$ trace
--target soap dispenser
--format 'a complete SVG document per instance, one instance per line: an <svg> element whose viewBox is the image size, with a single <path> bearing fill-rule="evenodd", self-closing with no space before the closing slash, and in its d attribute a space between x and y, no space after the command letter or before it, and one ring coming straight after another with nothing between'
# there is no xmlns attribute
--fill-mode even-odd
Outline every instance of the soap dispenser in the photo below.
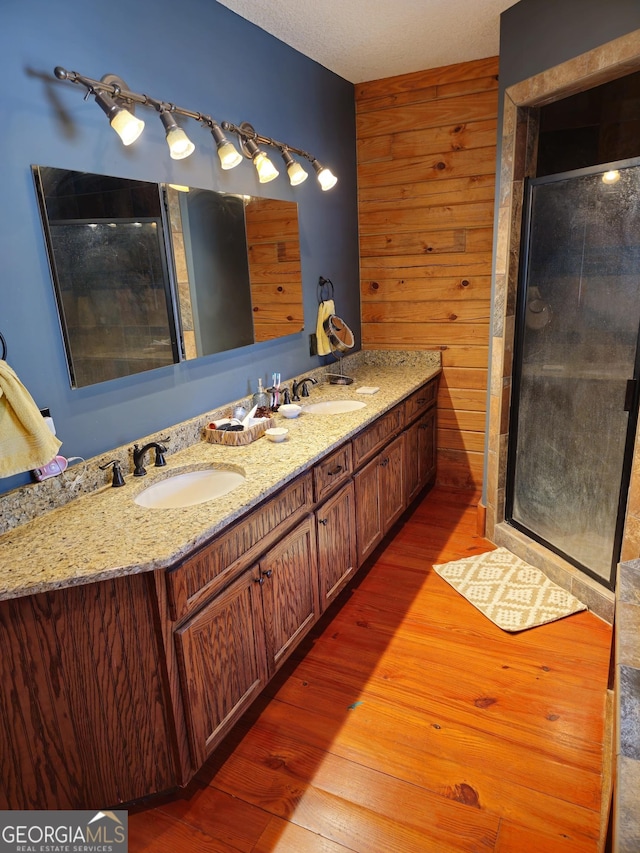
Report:
<svg viewBox="0 0 640 853"><path fill-rule="evenodd" d="M263 386L261 377L258 380L258 388L256 393L254 393L252 401L254 406L256 406L259 410L264 408L268 410L270 401L269 396L266 392Z"/></svg>

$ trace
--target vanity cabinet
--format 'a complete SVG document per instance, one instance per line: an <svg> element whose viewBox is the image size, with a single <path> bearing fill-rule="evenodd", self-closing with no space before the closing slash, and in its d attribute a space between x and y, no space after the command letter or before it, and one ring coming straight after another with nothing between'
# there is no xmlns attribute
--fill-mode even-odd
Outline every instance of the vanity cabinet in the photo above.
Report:
<svg viewBox="0 0 640 853"><path fill-rule="evenodd" d="M228 584L245 568L255 561L268 546L281 538L290 527L306 513L310 511L313 505L311 474L306 474L284 488L274 497L257 508L186 560L166 573L167 593L171 621L179 621Z"/></svg>
<svg viewBox="0 0 640 853"><path fill-rule="evenodd" d="M201 766L220 741L255 698L319 615L314 520L309 516L256 563L174 632L189 745L194 769Z"/></svg>
<svg viewBox="0 0 640 853"><path fill-rule="evenodd" d="M187 784L404 511L410 501L435 477L436 382L435 378L313 464L310 468L169 567L0 602L0 748L0 807L7 809L73 809L114 806Z"/></svg>
<svg viewBox="0 0 640 853"><path fill-rule="evenodd" d="M267 662L259 568L257 566L242 575L174 633L178 656L186 726L193 767L197 768L205 761L220 740L259 693L267 682Z"/></svg>

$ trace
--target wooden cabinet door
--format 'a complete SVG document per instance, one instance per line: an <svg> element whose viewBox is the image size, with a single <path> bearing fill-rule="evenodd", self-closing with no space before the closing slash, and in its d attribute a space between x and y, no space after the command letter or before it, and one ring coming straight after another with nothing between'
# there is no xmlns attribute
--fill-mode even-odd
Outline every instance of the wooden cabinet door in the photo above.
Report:
<svg viewBox="0 0 640 853"><path fill-rule="evenodd" d="M301 638L314 623L319 615L318 579L314 517L310 515L261 559L259 564L260 582L263 598L265 629L269 675L276 671Z"/></svg>
<svg viewBox="0 0 640 853"><path fill-rule="evenodd" d="M404 436L399 436L386 447L380 454L378 458L380 483L379 490L381 505L382 529L384 534L399 519L407 505L406 501L404 459Z"/></svg>
<svg viewBox="0 0 640 853"><path fill-rule="evenodd" d="M420 480L419 464L420 452L419 447L420 437L419 422L415 422L404 432L405 450L405 487L407 504L411 503L417 496L421 490L422 486Z"/></svg>
<svg viewBox="0 0 640 853"><path fill-rule="evenodd" d="M351 481L316 511L320 604L322 613L344 586L357 569L356 531L354 485Z"/></svg>
<svg viewBox="0 0 640 853"><path fill-rule="evenodd" d="M436 471L436 408L433 407L406 430L405 435L405 486L407 498L407 504L412 502L426 485L434 480Z"/></svg>
<svg viewBox="0 0 640 853"><path fill-rule="evenodd" d="M378 468L378 457L375 457L354 476L357 541L358 567L362 564L381 540L383 536L382 509L380 499L380 486Z"/></svg>
<svg viewBox="0 0 640 853"><path fill-rule="evenodd" d="M382 451L354 476L355 493L358 565L360 566L378 544L391 526L400 516L407 506L404 453L405 435L400 435L386 446Z"/></svg>
<svg viewBox="0 0 640 853"><path fill-rule="evenodd" d="M437 412L436 407L432 407L417 423L418 431L418 449L419 479L422 488L435 479L436 471Z"/></svg>
<svg viewBox="0 0 640 853"><path fill-rule="evenodd" d="M194 766L200 767L227 731L263 688L267 680L267 664L261 590L261 576L257 566L247 571L175 633L175 639L179 662L189 740Z"/></svg>

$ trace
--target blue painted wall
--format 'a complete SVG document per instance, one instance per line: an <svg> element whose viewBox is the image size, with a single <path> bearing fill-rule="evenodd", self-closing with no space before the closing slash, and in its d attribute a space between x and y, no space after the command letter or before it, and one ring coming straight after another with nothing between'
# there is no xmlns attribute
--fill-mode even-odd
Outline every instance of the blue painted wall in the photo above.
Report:
<svg viewBox="0 0 640 853"><path fill-rule="evenodd" d="M4 0L0 13L0 47L4 79L0 92L2 187L0 209L0 329L8 345L7 359L40 407L50 407L66 455L92 456L246 394L275 370L288 377L320 364L309 355L308 334L316 329L316 284L320 275L330 278L336 287L336 308L360 340L354 97L352 85L211 0L112 0L108 3L89 0L80 5L39 0ZM305 333L78 390L70 389L30 166L36 164L295 200L299 203L305 319ZM340 178L334 190L323 193L313 175L298 188L290 188L283 168L279 179L262 188L249 161L229 172L220 170L211 135L194 121L184 125L197 150L187 161L171 161L160 122L146 107L136 111L147 122L143 136L129 149L122 145L93 99L83 102L83 88L54 80L52 72L57 64L98 80L104 73L118 73L132 90L237 123L249 120L259 132L312 152ZM0 493L29 481L27 475L0 480Z"/></svg>

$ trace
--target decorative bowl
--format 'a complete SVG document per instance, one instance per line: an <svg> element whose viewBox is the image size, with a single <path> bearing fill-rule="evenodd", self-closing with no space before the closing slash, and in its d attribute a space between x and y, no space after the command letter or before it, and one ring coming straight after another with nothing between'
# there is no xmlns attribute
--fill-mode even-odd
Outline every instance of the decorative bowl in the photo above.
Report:
<svg viewBox="0 0 640 853"><path fill-rule="evenodd" d="M279 407L278 412L282 414L286 418L295 418L299 415L302 410L301 406L294 404L284 404Z"/></svg>
<svg viewBox="0 0 640 853"><path fill-rule="evenodd" d="M276 442L281 442L287 437L288 433L288 429L282 427L268 428L265 433L266 437L271 441Z"/></svg>

